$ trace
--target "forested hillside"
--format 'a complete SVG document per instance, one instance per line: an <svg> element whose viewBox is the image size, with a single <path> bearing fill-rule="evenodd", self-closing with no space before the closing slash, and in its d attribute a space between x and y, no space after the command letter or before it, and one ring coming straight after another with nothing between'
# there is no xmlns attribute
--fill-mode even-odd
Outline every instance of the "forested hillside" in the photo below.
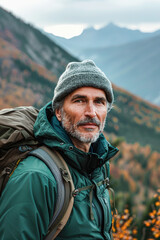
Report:
<svg viewBox="0 0 160 240"><path fill-rule="evenodd" d="M43 66L49 70L55 75L59 76L62 72L68 62L76 60L77 59L69 54L55 43L48 38L32 25L24 23L24 21L15 17L13 14L9 13L0 7L0 37L13 45L22 52L24 53L31 59L38 64Z"/></svg>

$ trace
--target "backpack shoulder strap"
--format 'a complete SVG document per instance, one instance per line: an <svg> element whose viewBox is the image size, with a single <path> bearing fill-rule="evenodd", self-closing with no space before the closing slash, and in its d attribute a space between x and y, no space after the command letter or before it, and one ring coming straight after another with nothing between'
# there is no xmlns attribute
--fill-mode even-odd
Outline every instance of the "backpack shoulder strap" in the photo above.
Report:
<svg viewBox="0 0 160 240"><path fill-rule="evenodd" d="M70 172L66 163L62 157L57 151L49 149L48 147L44 146L41 147L30 152L29 155L35 156L37 157L45 163L49 168L55 178L55 179L57 183L57 199L54 213L53 217L49 226L48 232L45 238L45 240L50 240L55 239L55 238L63 228L65 225L70 215L73 205L74 199L72 193L74 189L74 186Z"/></svg>

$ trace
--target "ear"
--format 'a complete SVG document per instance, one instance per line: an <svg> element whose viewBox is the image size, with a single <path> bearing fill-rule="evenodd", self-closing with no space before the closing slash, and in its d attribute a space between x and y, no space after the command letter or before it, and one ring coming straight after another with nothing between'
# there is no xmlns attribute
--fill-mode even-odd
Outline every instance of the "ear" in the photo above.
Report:
<svg viewBox="0 0 160 240"><path fill-rule="evenodd" d="M58 120L61 121L62 119L61 114L61 110L60 109L56 109L55 112L55 114Z"/></svg>

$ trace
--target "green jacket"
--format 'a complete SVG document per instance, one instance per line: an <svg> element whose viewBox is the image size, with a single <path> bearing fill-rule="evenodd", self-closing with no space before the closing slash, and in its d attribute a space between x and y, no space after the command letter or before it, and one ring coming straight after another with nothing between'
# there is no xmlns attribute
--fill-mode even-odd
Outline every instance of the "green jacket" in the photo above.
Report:
<svg viewBox="0 0 160 240"><path fill-rule="evenodd" d="M91 148L89 153L83 152L75 147L55 116L52 116L51 107L50 103L41 109L34 127L34 132L39 141L58 150L62 154L68 165L74 182L75 188L79 188L90 185L94 183L96 187L93 193L92 208L95 220L91 220L89 212L90 212L89 190L80 192L75 198L72 213L65 227L56 238L58 240L66 239L70 240L87 239L105 239L110 240L111 218L111 211L108 191L104 185L98 186L95 184L104 179L105 172L104 163L107 167L107 173L109 177L109 159L119 151L108 143L102 133L96 143L92 144ZM29 156L21 162L10 178L4 190L0 199L0 240L43 240L47 232L48 227L53 215L56 199L57 188L55 179L46 165L41 161L35 157Z"/></svg>

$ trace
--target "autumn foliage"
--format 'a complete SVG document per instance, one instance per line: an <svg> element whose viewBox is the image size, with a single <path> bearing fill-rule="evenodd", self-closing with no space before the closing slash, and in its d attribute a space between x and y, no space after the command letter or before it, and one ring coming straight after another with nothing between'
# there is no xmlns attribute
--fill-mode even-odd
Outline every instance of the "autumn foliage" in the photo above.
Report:
<svg viewBox="0 0 160 240"><path fill-rule="evenodd" d="M137 232L137 231L136 227L132 227L133 219L133 218L130 214L128 209L125 209L122 215L114 215L113 219L112 220L112 226L113 238L116 240L126 239L127 240L137 240L136 236Z"/></svg>
<svg viewBox="0 0 160 240"><path fill-rule="evenodd" d="M154 204L152 204L151 209L148 214L147 219L143 221L142 229L139 229L139 226L136 225L136 217L131 215L128 209L126 208L121 215L117 214L114 214L112 220L112 232L114 240L119 240L123 239L130 240L149 240L160 239L160 188L154 196ZM138 228L142 233L141 235L140 233L138 238Z"/></svg>
<svg viewBox="0 0 160 240"><path fill-rule="evenodd" d="M146 204L149 199L151 199L155 192L159 188L160 170L160 153L152 150L149 145L142 147L139 143L129 144L124 141L118 146L119 150L119 154L112 160L110 165L111 175L111 180L112 188L115 190L117 198L117 207L120 212L124 209L126 204L124 199L131 198L132 202L131 203L131 207L135 214L138 212L141 213L145 210ZM119 205L123 206L119 208ZM119 199L123 197L123 199ZM120 200L122 203L121 205Z"/></svg>
<svg viewBox="0 0 160 240"><path fill-rule="evenodd" d="M151 207L153 209L149 212L149 216L148 219L144 221L144 224L147 229L146 232L148 232L149 237L145 239L149 240L156 239L160 239L160 188L155 195L154 198L155 200Z"/></svg>

